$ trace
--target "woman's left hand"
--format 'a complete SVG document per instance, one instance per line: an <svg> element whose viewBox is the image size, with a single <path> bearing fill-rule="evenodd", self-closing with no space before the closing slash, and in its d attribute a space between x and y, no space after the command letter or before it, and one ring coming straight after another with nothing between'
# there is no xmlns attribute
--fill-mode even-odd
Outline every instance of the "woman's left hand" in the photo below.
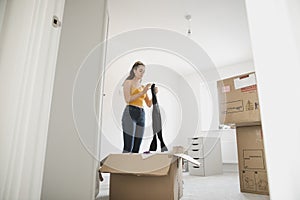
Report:
<svg viewBox="0 0 300 200"><path fill-rule="evenodd" d="M158 92L158 87L155 87L154 90L155 94L159 93Z"/></svg>

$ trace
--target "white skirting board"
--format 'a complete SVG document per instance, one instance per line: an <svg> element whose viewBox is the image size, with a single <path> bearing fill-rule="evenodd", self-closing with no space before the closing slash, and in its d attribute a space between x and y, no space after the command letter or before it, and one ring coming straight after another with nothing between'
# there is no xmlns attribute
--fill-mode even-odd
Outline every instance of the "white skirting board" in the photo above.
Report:
<svg viewBox="0 0 300 200"><path fill-rule="evenodd" d="M223 173L231 172L235 172L238 173L238 163L223 163Z"/></svg>

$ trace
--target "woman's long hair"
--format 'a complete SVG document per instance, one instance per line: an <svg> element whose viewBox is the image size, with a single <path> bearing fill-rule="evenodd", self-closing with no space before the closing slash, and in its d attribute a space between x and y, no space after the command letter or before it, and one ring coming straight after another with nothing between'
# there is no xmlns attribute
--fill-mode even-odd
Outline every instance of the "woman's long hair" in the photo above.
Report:
<svg viewBox="0 0 300 200"><path fill-rule="evenodd" d="M134 70L136 70L139 65L141 65L146 66L140 61L136 61L138 62L135 62L130 71L129 76L124 80L131 80L135 77Z"/></svg>

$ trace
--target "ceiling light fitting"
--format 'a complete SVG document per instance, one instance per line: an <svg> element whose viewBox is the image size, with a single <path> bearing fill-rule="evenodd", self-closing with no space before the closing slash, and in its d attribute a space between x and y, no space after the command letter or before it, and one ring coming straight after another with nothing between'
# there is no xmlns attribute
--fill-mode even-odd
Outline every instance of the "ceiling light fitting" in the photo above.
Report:
<svg viewBox="0 0 300 200"><path fill-rule="evenodd" d="M191 22L192 16L190 14L186 14L188 15L185 15L185 18L188 22L188 26L187 35L190 36L192 32L191 29Z"/></svg>

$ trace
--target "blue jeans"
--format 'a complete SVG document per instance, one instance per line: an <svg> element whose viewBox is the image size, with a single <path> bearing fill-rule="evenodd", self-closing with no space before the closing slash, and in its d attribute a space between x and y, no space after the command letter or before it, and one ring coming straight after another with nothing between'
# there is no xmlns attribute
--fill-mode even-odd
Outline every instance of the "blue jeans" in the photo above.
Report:
<svg viewBox="0 0 300 200"><path fill-rule="evenodd" d="M136 153L138 153L142 140L144 134L145 124L145 113L143 108L140 108L135 106L127 105L124 110L122 118L122 122L123 136L124 142L123 153L131 152Z"/></svg>

